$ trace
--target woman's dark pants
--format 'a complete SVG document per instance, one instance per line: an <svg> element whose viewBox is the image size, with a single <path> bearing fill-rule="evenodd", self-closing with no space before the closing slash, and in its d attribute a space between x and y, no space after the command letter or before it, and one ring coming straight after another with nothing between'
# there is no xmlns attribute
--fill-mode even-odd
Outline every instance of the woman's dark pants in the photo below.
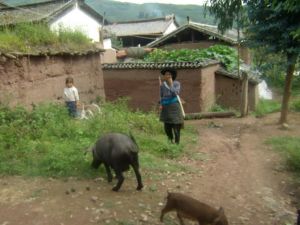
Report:
<svg viewBox="0 0 300 225"><path fill-rule="evenodd" d="M180 136L181 124L176 124L164 123L164 128L165 132L167 135L169 140L173 143L173 138L175 135L175 143L178 144L179 144L180 140ZM174 132L174 136L173 134Z"/></svg>

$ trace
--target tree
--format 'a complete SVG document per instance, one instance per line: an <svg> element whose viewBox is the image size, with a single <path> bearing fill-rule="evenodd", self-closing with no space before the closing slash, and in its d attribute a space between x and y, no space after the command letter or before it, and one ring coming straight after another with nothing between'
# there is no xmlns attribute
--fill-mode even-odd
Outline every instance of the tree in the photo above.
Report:
<svg viewBox="0 0 300 225"><path fill-rule="evenodd" d="M238 53L237 62L237 70L238 76L241 80L240 71L240 45L241 41L240 36L241 29L243 28L245 20L245 15L244 10L242 4L242 0L207 0L205 4L205 10L207 10L214 15L218 25L218 29L223 33L227 30L232 28L236 23L237 29L237 49ZM242 117L246 116L248 112L248 94L246 91L248 87L248 81L247 74L243 73L242 83L242 88L240 108L241 116Z"/></svg>
<svg viewBox="0 0 300 225"><path fill-rule="evenodd" d="M299 22L300 14L300 7L297 0L273 0L275 1L267 0L248 0L244 2L247 4L247 12L250 24L247 29L247 34L248 43L255 47L259 47L263 46L269 52L285 54L287 63L286 70L286 75L284 91L282 100L281 113L279 124L287 123L288 106L291 93L291 88L294 70L299 56L300 48L300 37L299 33L300 21Z"/></svg>

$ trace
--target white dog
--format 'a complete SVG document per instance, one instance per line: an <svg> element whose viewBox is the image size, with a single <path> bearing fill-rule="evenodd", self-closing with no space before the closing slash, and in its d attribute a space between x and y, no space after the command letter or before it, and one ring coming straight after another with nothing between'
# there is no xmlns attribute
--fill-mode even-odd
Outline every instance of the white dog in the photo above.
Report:
<svg viewBox="0 0 300 225"><path fill-rule="evenodd" d="M77 118L82 119L88 119L92 117L94 117L94 115L98 113L101 114L102 112L100 108L101 107L94 103L88 105L84 105L82 102L82 107L80 111L79 112L79 117Z"/></svg>

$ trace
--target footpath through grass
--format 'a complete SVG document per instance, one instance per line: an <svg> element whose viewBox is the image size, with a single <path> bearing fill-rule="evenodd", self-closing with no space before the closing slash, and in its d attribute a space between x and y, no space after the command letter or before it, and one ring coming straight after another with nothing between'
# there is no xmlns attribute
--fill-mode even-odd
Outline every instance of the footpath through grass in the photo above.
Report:
<svg viewBox="0 0 300 225"><path fill-rule="evenodd" d="M90 168L91 158L91 154L84 155L84 150L91 146L103 134L109 132L122 132L128 134L129 130L134 136L140 148L140 159L141 167L153 170L178 170L183 169L171 163L168 163L165 159L177 157L182 153L185 146L196 143L197 139L196 131L192 128L187 126L183 131L181 145L177 145L169 144L164 133L162 123L158 121L158 115L151 113L133 112L128 109L126 101L119 101L117 104L105 103L101 105L102 113L89 120L78 120L70 118L64 106L56 104L47 104L35 106L32 111L28 111L21 107L11 109L5 106L0 106L0 175L7 175L49 176L56 177L72 176L79 177L94 177L97 173Z"/></svg>

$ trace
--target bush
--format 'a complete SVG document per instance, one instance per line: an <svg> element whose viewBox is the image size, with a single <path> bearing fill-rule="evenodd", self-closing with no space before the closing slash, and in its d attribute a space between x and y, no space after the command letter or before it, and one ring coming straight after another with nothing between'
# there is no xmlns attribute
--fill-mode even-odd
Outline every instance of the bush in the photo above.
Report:
<svg viewBox="0 0 300 225"><path fill-rule="evenodd" d="M214 112L222 112L229 111L229 110L220 105L216 104L214 104L209 111Z"/></svg>
<svg viewBox="0 0 300 225"><path fill-rule="evenodd" d="M11 33L4 32L0 32L0 49L2 52L19 51L23 52L26 51L26 47L21 39L17 36Z"/></svg>
<svg viewBox="0 0 300 225"><path fill-rule="evenodd" d="M281 107L281 105L278 101L272 100L270 100L260 99L259 103L257 104L256 109L254 113L255 116L260 117L261 117L267 114L280 111Z"/></svg>
<svg viewBox="0 0 300 225"><path fill-rule="evenodd" d="M86 35L76 29L75 31L61 27L57 32L51 30L47 24L41 23L36 24L26 23L23 24L17 24L16 26L8 28L2 28L0 31L0 51L5 52L12 52L16 51L26 53L30 53L36 51L62 51L60 50L66 51L81 50L93 47L94 46L90 39Z"/></svg>
<svg viewBox="0 0 300 225"><path fill-rule="evenodd" d="M215 45L205 49L181 49L168 51L160 49L156 49L152 52L145 56L144 61L149 62L175 62L186 61L190 62L197 61L201 61L209 59L214 59L218 60L223 63L228 71L232 71L237 68L237 51L233 48L223 45Z"/></svg>
<svg viewBox="0 0 300 225"><path fill-rule="evenodd" d="M58 31L58 38L60 43L63 43L71 45L70 47L75 48L76 50L76 46L80 46L81 48L85 46L86 48L91 42L91 41L84 33L79 30L73 30L68 28L60 27Z"/></svg>
<svg viewBox="0 0 300 225"><path fill-rule="evenodd" d="M32 46L52 45L58 42L56 34L50 30L47 24L39 23L41 24L33 24L23 23L25 24L20 24L16 25L14 29L12 31L22 40L28 45Z"/></svg>
<svg viewBox="0 0 300 225"><path fill-rule="evenodd" d="M300 99L298 99L293 101L292 100L291 107L291 108L293 111L300 112Z"/></svg>
<svg viewBox="0 0 300 225"><path fill-rule="evenodd" d="M266 141L266 143L270 145L276 150L280 152L285 156L287 165L289 169L295 172L300 173L300 138L298 137L293 137L287 136L289 137L277 137L271 138Z"/></svg>

